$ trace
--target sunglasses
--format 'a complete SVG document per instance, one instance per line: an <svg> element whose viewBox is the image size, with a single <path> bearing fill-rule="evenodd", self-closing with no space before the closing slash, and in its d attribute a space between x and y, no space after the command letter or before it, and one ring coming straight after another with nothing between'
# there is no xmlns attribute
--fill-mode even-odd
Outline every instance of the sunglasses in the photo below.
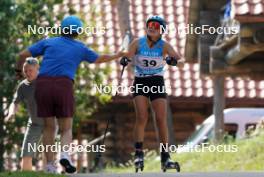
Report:
<svg viewBox="0 0 264 177"><path fill-rule="evenodd" d="M160 23L153 21L152 21L148 23L147 26L149 28L154 28L155 30L159 30L160 28Z"/></svg>
<svg viewBox="0 0 264 177"><path fill-rule="evenodd" d="M30 65L35 65L39 64L38 60L33 58L27 58L25 62Z"/></svg>

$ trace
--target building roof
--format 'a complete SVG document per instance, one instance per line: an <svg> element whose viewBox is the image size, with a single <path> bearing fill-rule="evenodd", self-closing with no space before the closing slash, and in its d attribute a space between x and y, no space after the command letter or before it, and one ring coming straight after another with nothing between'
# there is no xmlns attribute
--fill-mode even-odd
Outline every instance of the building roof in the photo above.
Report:
<svg viewBox="0 0 264 177"><path fill-rule="evenodd" d="M234 8L236 16L237 15L264 15L264 0L233 0Z"/></svg>
<svg viewBox="0 0 264 177"><path fill-rule="evenodd" d="M75 10L85 13L85 19L88 23L91 17L90 9L95 8L97 12L102 14L95 17L96 18L97 25L107 27L106 34L102 35L94 35L87 38L86 43L97 43L99 51L103 51L108 48L110 51L115 52L121 48L122 38L118 23L117 8L111 4L110 0L71 0L70 2L64 1L64 5L59 10L67 10L67 4L72 4ZM177 26L187 24L188 12L190 1L188 0L158 0L154 1L150 0L130 0L130 12L132 32L134 36L140 36L144 35L145 19L150 15L155 14L162 15L169 24L172 23L176 24ZM208 77L199 77L199 64L187 64L181 70L176 67L170 67L166 66L165 78L166 86L171 86L171 89L167 89L169 95L173 96L198 97L213 97L213 85L212 80ZM247 78L232 78L228 77L226 80L226 97L249 98L264 98L264 81L254 81ZM259 6L263 7L263 0L236 0L235 4L241 14L250 13L259 13L264 11L251 9L253 7L261 9ZM184 57L186 35L173 32L170 32L165 35L165 39L169 41L180 54ZM111 82L114 85L118 85L118 79L120 74L121 68L118 61L117 61L95 65L90 65L91 68L98 67L102 67L110 66L113 70L109 78L104 82L107 83ZM123 76L121 84L127 86L132 85L133 77L131 70L126 69ZM130 94L127 92L123 92L123 97Z"/></svg>

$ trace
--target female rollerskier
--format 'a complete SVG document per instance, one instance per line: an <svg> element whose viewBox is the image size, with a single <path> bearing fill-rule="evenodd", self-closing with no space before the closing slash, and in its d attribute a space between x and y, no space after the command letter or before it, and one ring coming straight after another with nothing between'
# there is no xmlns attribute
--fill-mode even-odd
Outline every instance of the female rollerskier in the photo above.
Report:
<svg viewBox="0 0 264 177"><path fill-rule="evenodd" d="M161 143L165 145L168 141L167 112L167 95L165 90L163 74L164 74L164 68L165 64L183 66L183 60L179 60L180 56L169 43L162 39L162 35L166 29L166 24L163 18L156 16L152 16L146 20L147 35L146 36L136 39L131 43L125 58L122 58L121 63L123 65L128 65L128 58L133 58L133 62L135 66L135 72L133 100L136 112L136 121L134 130L135 148L135 161L136 173L139 169L143 170L144 166L144 155L143 151L144 131L148 118L148 108L149 98L155 114ZM171 161L169 153L162 149L160 153L161 157L161 167L165 172L166 169L175 168L179 171L179 166L177 162ZM166 60L163 59L167 56Z"/></svg>

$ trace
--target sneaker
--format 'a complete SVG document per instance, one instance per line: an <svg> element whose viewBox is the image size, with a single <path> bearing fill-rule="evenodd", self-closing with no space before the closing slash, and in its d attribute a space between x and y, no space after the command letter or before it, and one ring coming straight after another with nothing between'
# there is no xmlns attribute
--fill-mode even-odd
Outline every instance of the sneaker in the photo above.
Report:
<svg viewBox="0 0 264 177"><path fill-rule="evenodd" d="M68 173L72 173L76 172L76 168L73 164L71 160L69 155L67 153L63 152L61 154L60 161L59 161L62 166L64 167L66 172Z"/></svg>
<svg viewBox="0 0 264 177"><path fill-rule="evenodd" d="M48 173L57 174L58 172L57 171L57 167L53 164L55 163L48 163L45 168L45 172Z"/></svg>

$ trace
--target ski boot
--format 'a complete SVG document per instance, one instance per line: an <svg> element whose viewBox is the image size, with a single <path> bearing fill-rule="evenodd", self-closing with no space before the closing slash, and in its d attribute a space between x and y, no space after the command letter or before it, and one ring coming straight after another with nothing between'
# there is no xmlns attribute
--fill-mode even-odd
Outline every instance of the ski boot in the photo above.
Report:
<svg viewBox="0 0 264 177"><path fill-rule="evenodd" d="M162 157L161 160L161 168L163 172L166 172L168 168L169 169L176 169L177 172L180 172L180 166L178 162L174 162L171 160L169 155L166 156L168 157Z"/></svg>
<svg viewBox="0 0 264 177"><path fill-rule="evenodd" d="M144 155L143 151L137 151L136 150L134 163L135 167L135 172L138 173L139 169L142 171L144 170Z"/></svg>

